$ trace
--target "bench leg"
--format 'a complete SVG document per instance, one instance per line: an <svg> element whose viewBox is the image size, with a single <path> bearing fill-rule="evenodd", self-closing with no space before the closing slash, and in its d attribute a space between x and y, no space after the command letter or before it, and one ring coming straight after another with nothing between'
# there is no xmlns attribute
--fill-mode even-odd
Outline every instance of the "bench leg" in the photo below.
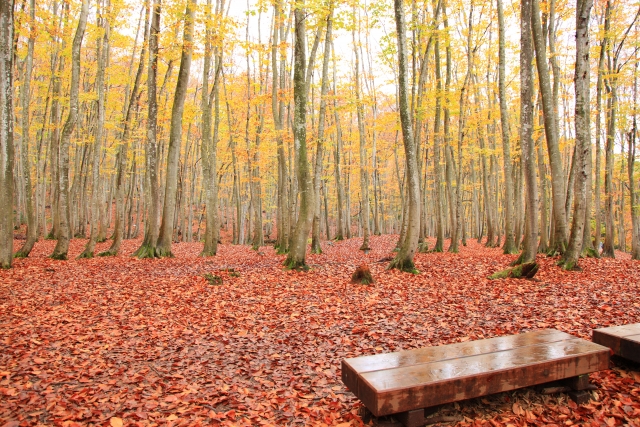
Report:
<svg viewBox="0 0 640 427"><path fill-rule="evenodd" d="M585 389L589 388L589 376L586 374L577 376L569 378L562 381L563 385L569 387L575 391L585 390Z"/></svg>
<svg viewBox="0 0 640 427"><path fill-rule="evenodd" d="M585 390L582 390L578 391L572 391L568 392L569 397L573 400L576 404L581 405L589 402L590 398L591 397L589 392Z"/></svg>
<svg viewBox="0 0 640 427"><path fill-rule="evenodd" d="M583 375L572 377L565 380L563 382L566 386L571 388L573 390L568 392L569 397L577 404L581 405L586 403L590 400L590 395L587 389L590 388L589 380L589 376L587 374Z"/></svg>
<svg viewBox="0 0 640 427"><path fill-rule="evenodd" d="M394 417L396 418L406 427L420 427L424 426L426 422L424 409L418 409L395 414Z"/></svg>

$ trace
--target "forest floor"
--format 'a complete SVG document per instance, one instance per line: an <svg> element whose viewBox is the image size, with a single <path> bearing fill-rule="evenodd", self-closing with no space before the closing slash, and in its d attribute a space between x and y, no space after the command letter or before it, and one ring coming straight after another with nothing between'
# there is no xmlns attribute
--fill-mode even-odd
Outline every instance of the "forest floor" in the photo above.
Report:
<svg viewBox="0 0 640 427"><path fill-rule="evenodd" d="M310 272L285 271L281 266L284 259L267 246L256 252L245 246L222 245L216 258L198 258L201 243L174 243L174 259L140 260L129 256L141 241L124 241L121 257L74 260L86 241L72 240L69 261L49 260L55 241L38 242L30 258L15 260L14 268L0 272L0 426L47 425L321 425L361 426L360 403L340 381L340 361L347 357L452 343L552 327L588 339L592 328L640 322L640 263L620 253L616 259L582 259L582 272L564 272L554 265L555 259L541 256L537 280L486 280L487 275L504 268L515 258L472 241L457 254L420 254L416 256L417 275L385 270L388 262L376 262L389 255L398 236L373 236L369 255L358 250L362 239L323 244L323 255L309 255ZM614 359L613 369L591 374L591 382L597 386L589 403L577 406L564 394L542 395L529 388L447 405L439 413L458 418L458 425L565 425L640 426L640 366ZM351 273L362 263L368 263L376 282L370 286L349 284Z"/></svg>

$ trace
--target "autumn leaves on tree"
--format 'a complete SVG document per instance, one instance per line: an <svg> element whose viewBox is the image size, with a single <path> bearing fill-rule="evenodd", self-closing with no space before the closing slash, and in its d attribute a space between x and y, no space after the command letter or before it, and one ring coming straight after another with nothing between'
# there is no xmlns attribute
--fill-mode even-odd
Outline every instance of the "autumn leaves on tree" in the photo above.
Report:
<svg viewBox="0 0 640 427"><path fill-rule="evenodd" d="M502 1L380 1L286 0L235 2L223 0L146 0L143 4L126 0L27 1L1 5L0 263L9 268L14 257L28 257L38 237L57 239L52 258L67 259L71 238L88 238L80 258L93 258L98 243L110 238L110 246L98 255L119 255L123 240L144 236L134 254L139 258L172 256L173 242L202 240L202 256L216 256L219 242L250 244L255 250L272 243L285 258L286 268L307 269L307 251L321 253L323 240L361 237L360 250L371 251L370 235L385 233L398 235L397 252L388 267L413 272L416 252L458 252L471 236L510 255L520 252L512 267L534 272L537 252L560 256L558 265L571 271L583 256L603 256L615 256L616 248L640 259L640 215L636 165L639 8L624 2L579 0L574 11L553 0L521 0L519 9L503 7ZM518 275L513 268L497 275ZM519 39L508 29L520 28Z"/></svg>

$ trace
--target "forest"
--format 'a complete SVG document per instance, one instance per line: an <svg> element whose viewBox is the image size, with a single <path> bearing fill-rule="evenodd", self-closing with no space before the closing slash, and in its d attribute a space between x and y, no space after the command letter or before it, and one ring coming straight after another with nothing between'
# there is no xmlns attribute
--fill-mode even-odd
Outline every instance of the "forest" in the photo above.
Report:
<svg viewBox="0 0 640 427"><path fill-rule="evenodd" d="M640 173L636 154L640 44L640 3L620 0L346 0L4 0L0 1L0 395L0 425L272 425L363 425L362 405L340 382L340 358L479 339L551 327L586 338L593 328L640 322ZM588 405L578 406L562 397L539 395L526 390L444 407L441 419L461 425L640 425L640 376L637 365L616 361L614 368L591 376L599 388Z"/></svg>
<svg viewBox="0 0 640 427"><path fill-rule="evenodd" d="M136 257L170 256L172 242L204 242L202 256L215 255L218 242L263 246L265 242L290 255L292 266L304 265L304 246L311 235L311 252L318 252L320 240L363 236L362 250L368 248L370 235L398 234L401 251L455 251L473 237L511 253L524 249L526 262L537 252L564 254L566 268L574 268L581 253L614 257L614 248L640 258L636 165L638 10L623 2L585 2L580 29L571 6L563 2L532 3L531 37L523 38L521 14L515 4L437 1L407 4L403 12L406 42L400 43L390 2L308 2L296 22L297 2L215 2L129 3L125 2L19 1L2 17L14 27L5 37L8 58L3 74L5 100L12 108L3 114L2 266L9 267L13 257L26 257L39 238L58 241L51 257L66 260L71 238L89 238L81 257L93 257L96 243L110 239L113 244L99 255L118 255L123 240L144 236ZM12 252L14 228L23 239ZM429 235L437 238L434 248L423 244Z"/></svg>

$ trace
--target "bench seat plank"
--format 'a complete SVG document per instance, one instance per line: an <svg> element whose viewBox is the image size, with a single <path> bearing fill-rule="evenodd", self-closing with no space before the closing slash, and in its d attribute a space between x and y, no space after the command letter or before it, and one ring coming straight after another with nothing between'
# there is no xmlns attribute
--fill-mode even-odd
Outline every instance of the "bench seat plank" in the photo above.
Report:
<svg viewBox="0 0 640 427"><path fill-rule="evenodd" d="M381 416L428 407L576 376L608 368L609 349L555 330L544 330L530 333L448 345L343 360L343 381L374 415Z"/></svg>
<svg viewBox="0 0 640 427"><path fill-rule="evenodd" d="M554 329L545 329L523 334L497 337L475 341L471 341L460 343L381 354L362 356L355 358L347 359L348 368L355 373L360 373L420 364L488 353L543 343L573 339L572 335Z"/></svg>
<svg viewBox="0 0 640 427"><path fill-rule="evenodd" d="M604 328L593 330L592 340L595 342L610 348L618 356L640 363L640 323Z"/></svg>

